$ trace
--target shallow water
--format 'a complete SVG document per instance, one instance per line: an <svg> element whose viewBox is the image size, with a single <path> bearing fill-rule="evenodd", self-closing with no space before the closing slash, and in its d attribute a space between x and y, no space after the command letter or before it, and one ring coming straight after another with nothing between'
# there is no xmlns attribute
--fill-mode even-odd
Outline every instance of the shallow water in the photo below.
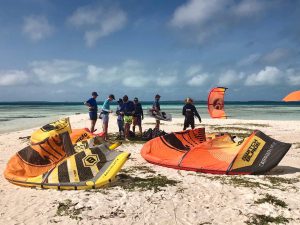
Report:
<svg viewBox="0 0 300 225"><path fill-rule="evenodd" d="M81 103L0 103L0 133L2 133L40 126L64 116L74 115L76 113L88 113L87 108ZM296 120L300 122L300 103L286 104L279 102L278 103L274 102L269 103L267 102L241 102L237 103L226 103L225 107L227 115L231 118L236 119L259 120ZM183 105L181 102L166 102L161 104L162 110L172 114L175 117L182 117L181 112ZM196 106L202 118L209 118L207 107L205 102L199 102ZM146 114L146 109L151 107L151 103L147 102L142 105ZM116 110L116 105L112 105L112 110Z"/></svg>

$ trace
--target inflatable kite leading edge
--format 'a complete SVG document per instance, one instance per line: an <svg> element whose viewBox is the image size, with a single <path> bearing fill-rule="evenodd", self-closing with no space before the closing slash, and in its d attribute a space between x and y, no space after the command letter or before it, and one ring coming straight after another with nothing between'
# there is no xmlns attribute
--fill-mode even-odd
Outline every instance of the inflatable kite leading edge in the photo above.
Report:
<svg viewBox="0 0 300 225"><path fill-rule="evenodd" d="M224 99L225 91L228 89L224 87L214 87L210 92L208 96L208 111L212 119L213 118L218 118L225 119L227 118L226 114L224 110Z"/></svg>
<svg viewBox="0 0 300 225"><path fill-rule="evenodd" d="M273 139L260 131L254 131L249 137L238 143L234 142L229 134L225 134L220 136L215 136L206 140L205 131L204 127L197 129L173 133L153 139L145 144L141 150L141 154L144 159L151 163L163 166L177 169L188 170L207 173L222 174L260 174L268 171L278 165L278 164L291 147L291 144L280 142Z"/></svg>
<svg viewBox="0 0 300 225"><path fill-rule="evenodd" d="M300 103L300 90L292 92L289 94L284 98L283 97L283 101L288 102L295 102L299 101Z"/></svg>

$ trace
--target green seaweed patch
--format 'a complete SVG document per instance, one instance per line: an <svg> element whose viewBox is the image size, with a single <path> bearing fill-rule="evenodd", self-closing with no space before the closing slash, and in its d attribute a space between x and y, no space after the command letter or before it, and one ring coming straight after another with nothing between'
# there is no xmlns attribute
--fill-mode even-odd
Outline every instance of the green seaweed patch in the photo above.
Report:
<svg viewBox="0 0 300 225"><path fill-rule="evenodd" d="M221 176L215 176L209 177L205 176L205 178L210 179L208 180L218 181L222 184L233 185L231 186L238 187L257 188L272 188L270 185L258 182L242 176L238 176L232 175L230 176L225 175Z"/></svg>
<svg viewBox="0 0 300 225"><path fill-rule="evenodd" d="M283 184L292 184L300 182L298 178L288 178L273 176L266 176L264 179L268 181L273 185L279 186Z"/></svg>
<svg viewBox="0 0 300 225"><path fill-rule="evenodd" d="M121 170L122 171L120 172L133 174L137 172L149 173L154 174L157 172L155 171L149 167L147 166L133 166L128 168L124 168Z"/></svg>
<svg viewBox="0 0 300 225"><path fill-rule="evenodd" d="M251 133L255 130L243 127L239 127L227 126L220 126L210 125L210 128L216 131L229 131L227 130L238 132L246 132Z"/></svg>
<svg viewBox="0 0 300 225"><path fill-rule="evenodd" d="M143 144L147 142L148 141L143 140L141 136L131 137L130 136L129 140L125 140L119 136L119 133L110 133L109 136L109 138L112 142L117 141L122 141L122 143L126 144L130 143L128 144Z"/></svg>
<svg viewBox="0 0 300 225"><path fill-rule="evenodd" d="M244 123L242 124L236 123L232 124L228 124L231 125L246 126L244 125L248 126L259 127L272 127L268 124L264 124L252 123Z"/></svg>
<svg viewBox="0 0 300 225"><path fill-rule="evenodd" d="M293 145L296 149L300 148L300 142L295 142L297 143L293 143Z"/></svg>
<svg viewBox="0 0 300 225"><path fill-rule="evenodd" d="M287 218L281 215L276 217L269 216L260 214L251 214L248 220L244 222L248 225L267 225L271 223L276 224L287 224L292 219L288 218Z"/></svg>
<svg viewBox="0 0 300 225"><path fill-rule="evenodd" d="M82 220L82 218L80 215L83 211L87 210L91 210L93 208L89 207L84 207L86 206L79 208L75 208L75 206L79 203L74 203L69 199L67 199L63 202L58 202L58 206L56 212L56 216L68 216L72 219L78 220Z"/></svg>
<svg viewBox="0 0 300 225"><path fill-rule="evenodd" d="M259 204L268 203L274 205L274 206L278 206L283 208L287 208L287 203L279 199L275 196L268 194L266 194L265 197L259 199L254 202L254 203Z"/></svg>
<svg viewBox="0 0 300 225"><path fill-rule="evenodd" d="M170 179L165 176L161 175L156 176L152 177L149 176L145 178L138 177L125 174L120 174L118 175L119 179L119 186L128 191L142 191L153 190L155 193L162 190L162 188L169 186L174 186L179 183L181 183L179 181Z"/></svg>

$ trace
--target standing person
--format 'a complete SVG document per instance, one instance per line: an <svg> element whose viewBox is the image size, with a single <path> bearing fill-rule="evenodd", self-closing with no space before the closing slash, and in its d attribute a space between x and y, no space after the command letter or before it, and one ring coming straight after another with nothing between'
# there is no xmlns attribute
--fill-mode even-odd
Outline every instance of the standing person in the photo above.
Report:
<svg viewBox="0 0 300 225"><path fill-rule="evenodd" d="M108 128L109 118L109 114L113 112L114 111L110 110L110 104L115 98L113 94L110 94L103 104L102 109L101 115L100 116L102 117L102 121L104 136L104 140L107 141L108 139Z"/></svg>
<svg viewBox="0 0 300 225"><path fill-rule="evenodd" d="M159 103L161 96L158 94L156 94L154 104L153 102L152 108L152 112L156 113L156 114L160 115L160 101ZM156 120L156 124L155 129L159 130L160 128L160 120Z"/></svg>
<svg viewBox="0 0 300 225"><path fill-rule="evenodd" d="M135 134L135 127L138 126L139 128L139 132L141 137L142 135L142 121L144 118L144 116L142 106L137 97L135 97L134 100L134 106L135 108L133 116L133 131Z"/></svg>
<svg viewBox="0 0 300 225"><path fill-rule="evenodd" d="M92 133L97 130L95 127L97 119L98 115L97 117L98 108L97 104L96 99L98 96L97 92L92 92L92 97L84 103L89 109L89 116L91 121L91 125L90 130Z"/></svg>
<svg viewBox="0 0 300 225"><path fill-rule="evenodd" d="M195 128L195 124L194 117L196 116L199 120L200 124L202 122L199 114L196 109L196 108L193 104L193 99L189 98L188 97L185 101L186 103L183 108L182 113L185 117L184 123L184 127L183 130L186 130L190 125L193 130Z"/></svg>
<svg viewBox="0 0 300 225"><path fill-rule="evenodd" d="M132 123L134 111L134 104L131 100L130 102L129 99L127 95L124 95L123 100L123 106L121 111L124 113L125 132L125 140L128 140L129 136L130 127Z"/></svg>
<svg viewBox="0 0 300 225"><path fill-rule="evenodd" d="M124 113L121 111L123 107L123 100L121 98L116 102L118 102L117 111L116 109L117 118L117 122L119 130L119 135L121 139L124 135Z"/></svg>

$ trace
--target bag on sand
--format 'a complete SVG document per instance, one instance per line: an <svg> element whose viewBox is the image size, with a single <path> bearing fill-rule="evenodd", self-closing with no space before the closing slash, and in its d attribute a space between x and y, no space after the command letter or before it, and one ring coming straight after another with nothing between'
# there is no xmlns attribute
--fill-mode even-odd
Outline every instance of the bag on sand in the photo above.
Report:
<svg viewBox="0 0 300 225"><path fill-rule="evenodd" d="M150 128L144 132L142 136L142 140L147 141L148 141L152 139L157 137L166 135L167 133L165 131L157 129L158 128L152 129Z"/></svg>

